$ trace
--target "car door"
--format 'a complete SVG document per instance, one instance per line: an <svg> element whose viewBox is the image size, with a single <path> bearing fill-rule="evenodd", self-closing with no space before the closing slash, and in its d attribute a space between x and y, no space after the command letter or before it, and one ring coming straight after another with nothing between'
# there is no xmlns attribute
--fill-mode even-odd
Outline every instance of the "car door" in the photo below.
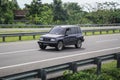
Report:
<svg viewBox="0 0 120 80"><path fill-rule="evenodd" d="M71 28L67 29L66 28L66 32L64 40L64 44L67 45L71 45L75 43L74 40L75 42L75 34L73 34L73 29Z"/></svg>
<svg viewBox="0 0 120 80"><path fill-rule="evenodd" d="M71 32L70 28L66 28L64 40L64 44L67 45L69 45L70 41L70 36Z"/></svg>
<svg viewBox="0 0 120 80"><path fill-rule="evenodd" d="M73 27L71 29L71 36L70 34L71 41L70 42L72 45L76 43L76 38L77 40L76 36L77 34L76 33L76 29L77 28Z"/></svg>

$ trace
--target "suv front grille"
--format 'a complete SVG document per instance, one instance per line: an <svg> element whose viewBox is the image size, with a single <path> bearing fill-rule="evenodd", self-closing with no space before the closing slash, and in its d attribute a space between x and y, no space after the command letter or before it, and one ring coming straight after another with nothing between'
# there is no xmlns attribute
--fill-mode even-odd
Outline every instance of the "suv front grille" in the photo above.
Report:
<svg viewBox="0 0 120 80"><path fill-rule="evenodd" d="M50 38L44 38L43 41L50 41Z"/></svg>

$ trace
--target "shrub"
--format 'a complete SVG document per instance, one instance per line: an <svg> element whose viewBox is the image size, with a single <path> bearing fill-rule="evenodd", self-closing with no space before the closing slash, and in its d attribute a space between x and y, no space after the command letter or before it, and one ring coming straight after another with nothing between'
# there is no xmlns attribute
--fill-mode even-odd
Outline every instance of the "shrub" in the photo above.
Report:
<svg viewBox="0 0 120 80"><path fill-rule="evenodd" d="M64 77L59 80L119 80L120 78L120 69L116 68L112 68L110 71L110 68L106 69L103 69L101 75L96 75L95 72L95 68L91 69L89 69L87 70L81 71L77 73L72 74L71 71L65 71L64 73Z"/></svg>

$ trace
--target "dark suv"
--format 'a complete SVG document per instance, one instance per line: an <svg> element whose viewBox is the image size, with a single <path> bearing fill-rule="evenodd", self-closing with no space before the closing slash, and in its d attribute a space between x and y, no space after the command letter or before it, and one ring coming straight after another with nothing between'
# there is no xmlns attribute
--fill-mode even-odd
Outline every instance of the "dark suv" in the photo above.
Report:
<svg viewBox="0 0 120 80"><path fill-rule="evenodd" d="M40 48L44 50L47 46L55 47L56 49L56 50L60 51L61 50L67 45L75 45L76 48L81 48L82 44L83 40L84 42L84 36L83 38L82 32L79 26L73 25L62 25L60 26L55 26L55 27L51 29L49 33L41 36L38 42Z"/></svg>

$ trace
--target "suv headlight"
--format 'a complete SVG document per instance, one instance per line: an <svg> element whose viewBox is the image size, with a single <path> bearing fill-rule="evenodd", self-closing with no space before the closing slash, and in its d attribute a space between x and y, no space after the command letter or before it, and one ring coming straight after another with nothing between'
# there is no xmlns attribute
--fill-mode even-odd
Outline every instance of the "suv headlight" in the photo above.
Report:
<svg viewBox="0 0 120 80"><path fill-rule="evenodd" d="M43 38L41 36L40 41L43 41Z"/></svg>
<svg viewBox="0 0 120 80"><path fill-rule="evenodd" d="M56 41L56 39L52 39L49 41Z"/></svg>

